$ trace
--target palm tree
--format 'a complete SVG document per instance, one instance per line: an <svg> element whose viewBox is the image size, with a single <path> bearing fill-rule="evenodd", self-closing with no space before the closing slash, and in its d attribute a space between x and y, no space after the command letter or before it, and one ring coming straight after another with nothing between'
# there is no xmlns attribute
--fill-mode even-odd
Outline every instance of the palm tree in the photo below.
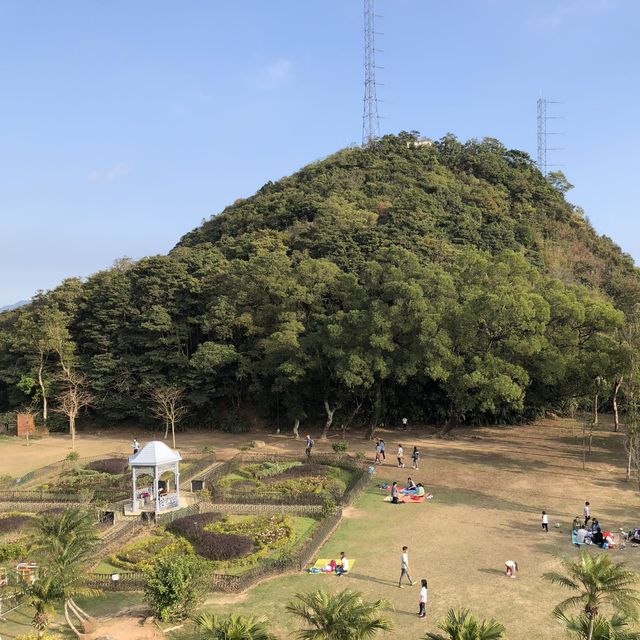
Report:
<svg viewBox="0 0 640 640"><path fill-rule="evenodd" d="M381 611L391 606L385 599L372 602L365 601L362 593L348 589L334 595L321 590L311 593L297 594L296 599L288 604L286 610L301 619L311 627L298 632L299 640L368 640L375 637L378 632L391 630L393 625L390 619L382 615Z"/></svg>
<svg viewBox="0 0 640 640"><path fill-rule="evenodd" d="M201 640L276 640L274 635L268 632L266 618L246 617L237 614L233 614L225 618L221 618L211 614L201 614L194 619L198 629L198 637Z"/></svg>
<svg viewBox="0 0 640 640"><path fill-rule="evenodd" d="M35 612L31 625L37 630L37 637L42 638L46 629L50 623L50 617L55 611L55 603L61 599L61 595L59 587L51 577L47 575L42 575L32 582L25 580L18 581L18 589L21 594L24 595L29 605L34 608Z"/></svg>
<svg viewBox="0 0 640 640"><path fill-rule="evenodd" d="M637 581L637 574L627 569L625 563L615 564L607 554L593 555L585 550L581 550L578 561L562 560L565 572L548 572L544 574L545 579L578 592L578 594L570 597L558 604L553 613L558 616L573 606L581 606L588 621L586 640L593 640L595 624L600 608L605 604L610 604L616 612L634 617L640 605L639 593L634 587Z"/></svg>
<svg viewBox="0 0 640 640"><path fill-rule="evenodd" d="M596 616L593 623L593 640L640 640L640 632L629 630L629 624L631 619L626 615L622 613L615 613L611 619L609 619L601 615ZM560 613L555 616L564 623L568 633L573 637L579 640L584 640L588 638L590 622L590 618L585 614L575 617L570 617Z"/></svg>
<svg viewBox="0 0 640 640"><path fill-rule="evenodd" d="M458 610L450 609L447 614L447 617L439 624L439 628L446 634L427 633L424 640L500 640L504 638L506 630L503 625L492 619L478 621L469 610L465 609Z"/></svg>
<svg viewBox="0 0 640 640"><path fill-rule="evenodd" d="M49 580L54 584L64 604L64 613L67 623L76 635L81 635L71 619L72 615L82 624L90 620L90 616L76 604L74 598L83 595L93 595L97 593L95 589L90 589L83 586L85 576L99 539L92 514L83 508L75 507L58 514L49 514L39 519L32 536L34 548Z"/></svg>

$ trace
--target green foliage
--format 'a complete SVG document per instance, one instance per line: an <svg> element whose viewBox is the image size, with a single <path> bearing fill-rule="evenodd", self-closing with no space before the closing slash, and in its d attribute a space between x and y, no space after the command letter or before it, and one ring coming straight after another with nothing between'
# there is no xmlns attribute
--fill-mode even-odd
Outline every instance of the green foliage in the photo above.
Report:
<svg viewBox="0 0 640 640"><path fill-rule="evenodd" d="M242 465L239 471L243 474L246 472L249 476L260 480L266 478L277 475L293 467L301 465L303 463L296 461L282 461L278 462L266 462L259 464L250 464Z"/></svg>
<svg viewBox="0 0 640 640"><path fill-rule="evenodd" d="M185 236L169 254L118 264L85 280L70 279L26 305L0 315L0 411L31 403L41 409L60 392L59 372L68 365L91 381L91 394L100 399L91 410L102 420L153 420L144 388L184 388L189 419L235 434L249 430L248 417L324 420L326 406L337 408L336 422L375 425L405 414L450 427L458 423L500 423L526 421L549 409L557 411L571 398L589 395L596 377L611 381L628 367L628 345L616 338L627 314L640 302L640 278L632 260L607 238L598 236L579 210L563 199L570 185L560 172L543 177L525 153L507 149L495 139L460 141L449 135L429 146L415 146L415 133L384 137L370 147L343 150L241 200ZM52 412L46 423L52 428L60 417Z"/></svg>
<svg viewBox="0 0 640 640"><path fill-rule="evenodd" d="M332 443L332 448L334 452L339 453L343 453L347 451L348 449L348 442L344 440L340 440Z"/></svg>
<svg viewBox="0 0 640 640"><path fill-rule="evenodd" d="M602 615L595 616L591 633L591 640L640 640L640 632L631 630L631 626L634 621L629 617L620 613L616 613L609 619ZM562 614L557 614L557 618L564 623L566 629L570 637L579 640L588 640L590 631L590 619L585 613L577 617L569 616Z"/></svg>
<svg viewBox="0 0 640 640"><path fill-rule="evenodd" d="M0 474L0 489L8 489L14 486L15 484L15 479L11 476L6 474L2 474L1 476Z"/></svg>
<svg viewBox="0 0 640 640"><path fill-rule="evenodd" d="M274 635L269 632L266 618L246 617L235 614L222 618L212 614L202 614L193 619L197 627L198 640L276 640Z"/></svg>
<svg viewBox="0 0 640 640"><path fill-rule="evenodd" d="M469 610L465 609L458 610L450 609L447 614L447 617L438 626L445 634L432 633L428 633L424 636L425 640L498 640L506 638L505 629L501 624L492 619L479 621L473 616Z"/></svg>
<svg viewBox="0 0 640 640"><path fill-rule="evenodd" d="M163 621L179 621L188 618L202 601L206 590L206 584L203 565L195 556L183 555L170 555L158 559L147 571L147 579L145 589L145 600L156 616Z"/></svg>
<svg viewBox="0 0 640 640"><path fill-rule="evenodd" d="M174 536L166 531L157 530L151 535L130 543L120 549L109 557L109 563L119 568L133 571L144 570L150 567L160 558L173 556L193 554L193 548L185 538Z"/></svg>
<svg viewBox="0 0 640 640"><path fill-rule="evenodd" d="M7 542L3 543L0 543L0 562L3 562L11 560L19 560L25 558L27 554L27 546L21 542Z"/></svg>
<svg viewBox="0 0 640 640"><path fill-rule="evenodd" d="M272 549L283 546L291 542L294 536L294 529L290 518L281 514L238 517L226 517L214 524L212 529L224 533L239 534L249 536L258 549Z"/></svg>
<svg viewBox="0 0 640 640"><path fill-rule="evenodd" d="M71 461L75 461L79 459L79 453L76 451L69 451L65 457L66 460Z"/></svg>
<svg viewBox="0 0 640 640"><path fill-rule="evenodd" d="M348 589L333 595L322 590L296 595L295 599L286 606L288 612L300 619L301 624L307 626L296 634L302 640L366 640L376 637L380 631L392 630L393 626L392 621L381 612L386 608L390 608L391 604L384 600L370 602L365 600L362 593Z"/></svg>

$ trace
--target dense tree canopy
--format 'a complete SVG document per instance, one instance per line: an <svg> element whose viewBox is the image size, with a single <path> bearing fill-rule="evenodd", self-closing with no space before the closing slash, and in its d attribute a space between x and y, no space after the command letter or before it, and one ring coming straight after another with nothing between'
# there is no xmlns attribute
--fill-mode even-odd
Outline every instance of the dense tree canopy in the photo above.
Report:
<svg viewBox="0 0 640 640"><path fill-rule="evenodd" d="M560 410L569 399L590 394L595 380L613 380L624 362L626 345L617 338L627 313L640 301L640 279L631 259L607 238L597 235L579 209L564 201L564 192L571 186L560 173L545 179L525 153L507 149L494 139L461 143L451 135L431 144L416 145L416 133L385 137L370 148L347 148L239 201L185 236L169 255L122 261L82 282L71 278L26 306L0 314L0 410L33 404L43 413L62 391L58 375L66 366L87 377L94 399L91 410L101 420L152 419L149 388L168 387L184 391L190 421L215 427L222 412L256 411L266 419L318 420L334 409L340 422L354 420L371 425L395 420L402 414L441 424L520 421L549 409Z"/></svg>

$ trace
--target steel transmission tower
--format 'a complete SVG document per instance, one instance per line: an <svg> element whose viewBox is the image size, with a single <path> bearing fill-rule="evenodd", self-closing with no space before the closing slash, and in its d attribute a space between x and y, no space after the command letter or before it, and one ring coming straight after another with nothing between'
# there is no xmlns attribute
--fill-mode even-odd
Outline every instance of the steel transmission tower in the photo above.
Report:
<svg viewBox="0 0 640 640"><path fill-rule="evenodd" d="M557 135L562 135L562 132L548 131L547 124L549 120L560 119L562 116L551 116L547 115L547 109L548 105L562 104L560 102L547 100L543 98L539 98L537 102L537 164L539 169L543 175L547 175L549 167L556 167L561 165L548 163L548 152L557 151L562 150L557 147L548 147L548 136Z"/></svg>
<svg viewBox="0 0 640 640"><path fill-rule="evenodd" d="M375 45L375 38L376 34L374 26L375 17L374 6L374 0L364 0L364 36L365 40L364 47L364 102L362 132L362 145L370 145L380 136L376 82Z"/></svg>

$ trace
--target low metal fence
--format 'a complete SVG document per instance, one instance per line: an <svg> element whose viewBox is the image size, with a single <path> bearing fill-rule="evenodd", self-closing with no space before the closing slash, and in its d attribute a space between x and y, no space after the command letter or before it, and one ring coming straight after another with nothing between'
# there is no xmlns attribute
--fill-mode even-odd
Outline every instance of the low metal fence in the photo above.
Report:
<svg viewBox="0 0 640 640"><path fill-rule="evenodd" d="M144 589L146 582L145 574L141 572L122 571L124 572L104 573L91 573L86 575L85 582L85 587L96 589L107 591L132 591Z"/></svg>

